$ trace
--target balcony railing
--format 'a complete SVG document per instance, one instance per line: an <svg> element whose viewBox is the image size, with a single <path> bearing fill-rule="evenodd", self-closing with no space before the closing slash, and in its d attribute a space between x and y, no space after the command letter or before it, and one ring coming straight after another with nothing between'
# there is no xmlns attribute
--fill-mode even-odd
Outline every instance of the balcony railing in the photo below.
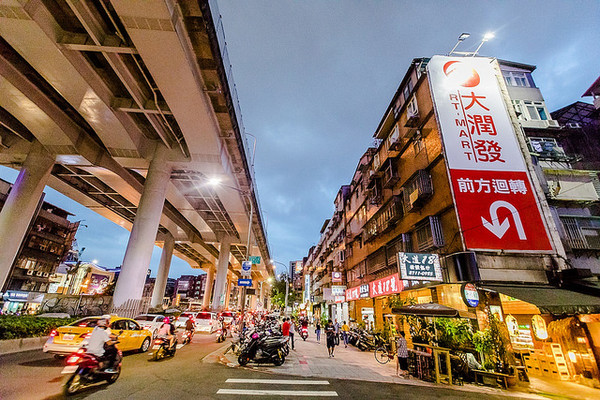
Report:
<svg viewBox="0 0 600 400"><path fill-rule="evenodd" d="M564 216L560 216L565 232L564 242L568 249L577 249L600 250L600 217Z"/></svg>

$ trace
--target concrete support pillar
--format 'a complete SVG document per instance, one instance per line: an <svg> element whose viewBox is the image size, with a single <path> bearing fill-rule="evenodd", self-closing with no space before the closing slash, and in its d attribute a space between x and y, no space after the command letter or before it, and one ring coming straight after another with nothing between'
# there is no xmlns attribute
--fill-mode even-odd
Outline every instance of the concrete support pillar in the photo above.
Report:
<svg viewBox="0 0 600 400"><path fill-rule="evenodd" d="M174 247L174 238L170 232L165 235L165 239L161 255L159 266L152 295L151 306L154 307L158 307L162 305L172 258Z"/></svg>
<svg viewBox="0 0 600 400"><path fill-rule="evenodd" d="M217 268L214 291L213 300L211 308L214 311L219 311L224 308L226 288L228 268L230 255L231 239L227 237L221 241L220 245L219 256L217 264Z"/></svg>
<svg viewBox="0 0 600 400"><path fill-rule="evenodd" d="M214 270L211 266L207 272L207 274L205 288L203 300L202 305L203 309L208 309L209 306L212 293L213 286L214 280L214 274L215 276Z"/></svg>
<svg viewBox="0 0 600 400"><path fill-rule="evenodd" d="M0 213L0 237L2 241L0 248L0 292L6 283L13 263L20 248L37 208L55 161L55 157L49 154L39 142L34 141L17 178Z"/></svg>
<svg viewBox="0 0 600 400"><path fill-rule="evenodd" d="M262 308L265 309L264 294L264 288L266 284L267 283L263 281L259 283L260 287L259 295L258 300L261 304L262 302Z"/></svg>
<svg viewBox="0 0 600 400"><path fill-rule="evenodd" d="M251 295L250 298L250 309L252 310L256 310L257 297L257 293L258 291L256 287L255 290L255 295Z"/></svg>
<svg viewBox="0 0 600 400"><path fill-rule="evenodd" d="M120 307L130 299L139 300L142 296L147 270L149 266L164 204L167 187L170 179L171 167L167 160L167 148L160 143L156 148L154 157L150 164L145 183L129 239L119 277L117 281L113 298L113 307Z"/></svg>
<svg viewBox="0 0 600 400"><path fill-rule="evenodd" d="M242 306L245 300L243 294L244 292L241 287L238 287L238 310L241 310L242 308Z"/></svg>
<svg viewBox="0 0 600 400"><path fill-rule="evenodd" d="M226 291L224 308L227 309L229 309L229 305L230 301L231 293L233 285L233 280L228 278L227 283L227 287Z"/></svg>

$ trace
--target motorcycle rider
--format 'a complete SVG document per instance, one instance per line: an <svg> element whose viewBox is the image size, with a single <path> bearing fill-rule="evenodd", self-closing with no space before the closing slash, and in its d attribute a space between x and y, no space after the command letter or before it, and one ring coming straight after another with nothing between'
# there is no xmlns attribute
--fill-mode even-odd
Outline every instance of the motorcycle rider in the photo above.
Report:
<svg viewBox="0 0 600 400"><path fill-rule="evenodd" d="M175 337L175 330L174 326L170 322L170 321L169 317L165 317L163 321L163 323L159 329L157 336L160 337L169 339L169 350L173 345Z"/></svg>
<svg viewBox="0 0 600 400"><path fill-rule="evenodd" d="M110 373L118 372L113 368L117 353L117 350L113 342L117 337L111 333L109 326L111 316L106 314L99 319L88 340L86 348L86 352L98 357L100 361L100 368L103 369L107 366L110 366L104 371Z"/></svg>

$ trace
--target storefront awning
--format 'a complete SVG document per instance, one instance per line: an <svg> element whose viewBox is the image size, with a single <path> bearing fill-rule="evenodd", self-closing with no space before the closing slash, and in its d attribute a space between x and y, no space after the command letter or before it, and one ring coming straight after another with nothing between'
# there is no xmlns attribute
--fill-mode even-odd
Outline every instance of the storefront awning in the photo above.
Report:
<svg viewBox="0 0 600 400"><path fill-rule="evenodd" d="M590 295L550 286L536 285L495 285L488 284L484 285L478 285L483 289L492 290L525 302L533 304L539 308L542 313L548 313L556 315L563 315L586 314L600 313L600 297Z"/></svg>
<svg viewBox="0 0 600 400"><path fill-rule="evenodd" d="M392 309L392 314L409 315L419 316L442 317L460 317L459 311L453 308L443 305L435 303L426 303L420 304L408 305Z"/></svg>

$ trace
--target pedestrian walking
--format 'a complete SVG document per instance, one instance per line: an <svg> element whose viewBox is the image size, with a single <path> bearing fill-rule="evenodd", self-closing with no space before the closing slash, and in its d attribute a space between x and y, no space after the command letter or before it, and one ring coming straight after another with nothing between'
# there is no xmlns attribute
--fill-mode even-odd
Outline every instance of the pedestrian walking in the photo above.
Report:
<svg viewBox="0 0 600 400"><path fill-rule="evenodd" d="M289 331L289 335L291 343L291 349L294 350L294 335L296 330L295 319L294 317L291 317L291 321L290 319L288 319L290 326Z"/></svg>
<svg viewBox="0 0 600 400"><path fill-rule="evenodd" d="M315 333L316 335L317 343L320 343L321 330L321 326L320 322L317 322L316 325Z"/></svg>
<svg viewBox="0 0 600 400"><path fill-rule="evenodd" d="M343 321L343 325L341 326L341 330L343 341L346 349L348 346L349 332L350 328L349 327L346 323L346 321Z"/></svg>
<svg viewBox="0 0 600 400"><path fill-rule="evenodd" d="M328 352L329 353L329 357L334 357L335 341L335 328L331 319L327 321L329 322L325 328L326 339Z"/></svg>
<svg viewBox="0 0 600 400"><path fill-rule="evenodd" d="M402 372L401 376L406 377L408 374L408 357L407 342L405 338L405 333L401 330L397 340L397 364L396 373L399 377L399 368Z"/></svg>

